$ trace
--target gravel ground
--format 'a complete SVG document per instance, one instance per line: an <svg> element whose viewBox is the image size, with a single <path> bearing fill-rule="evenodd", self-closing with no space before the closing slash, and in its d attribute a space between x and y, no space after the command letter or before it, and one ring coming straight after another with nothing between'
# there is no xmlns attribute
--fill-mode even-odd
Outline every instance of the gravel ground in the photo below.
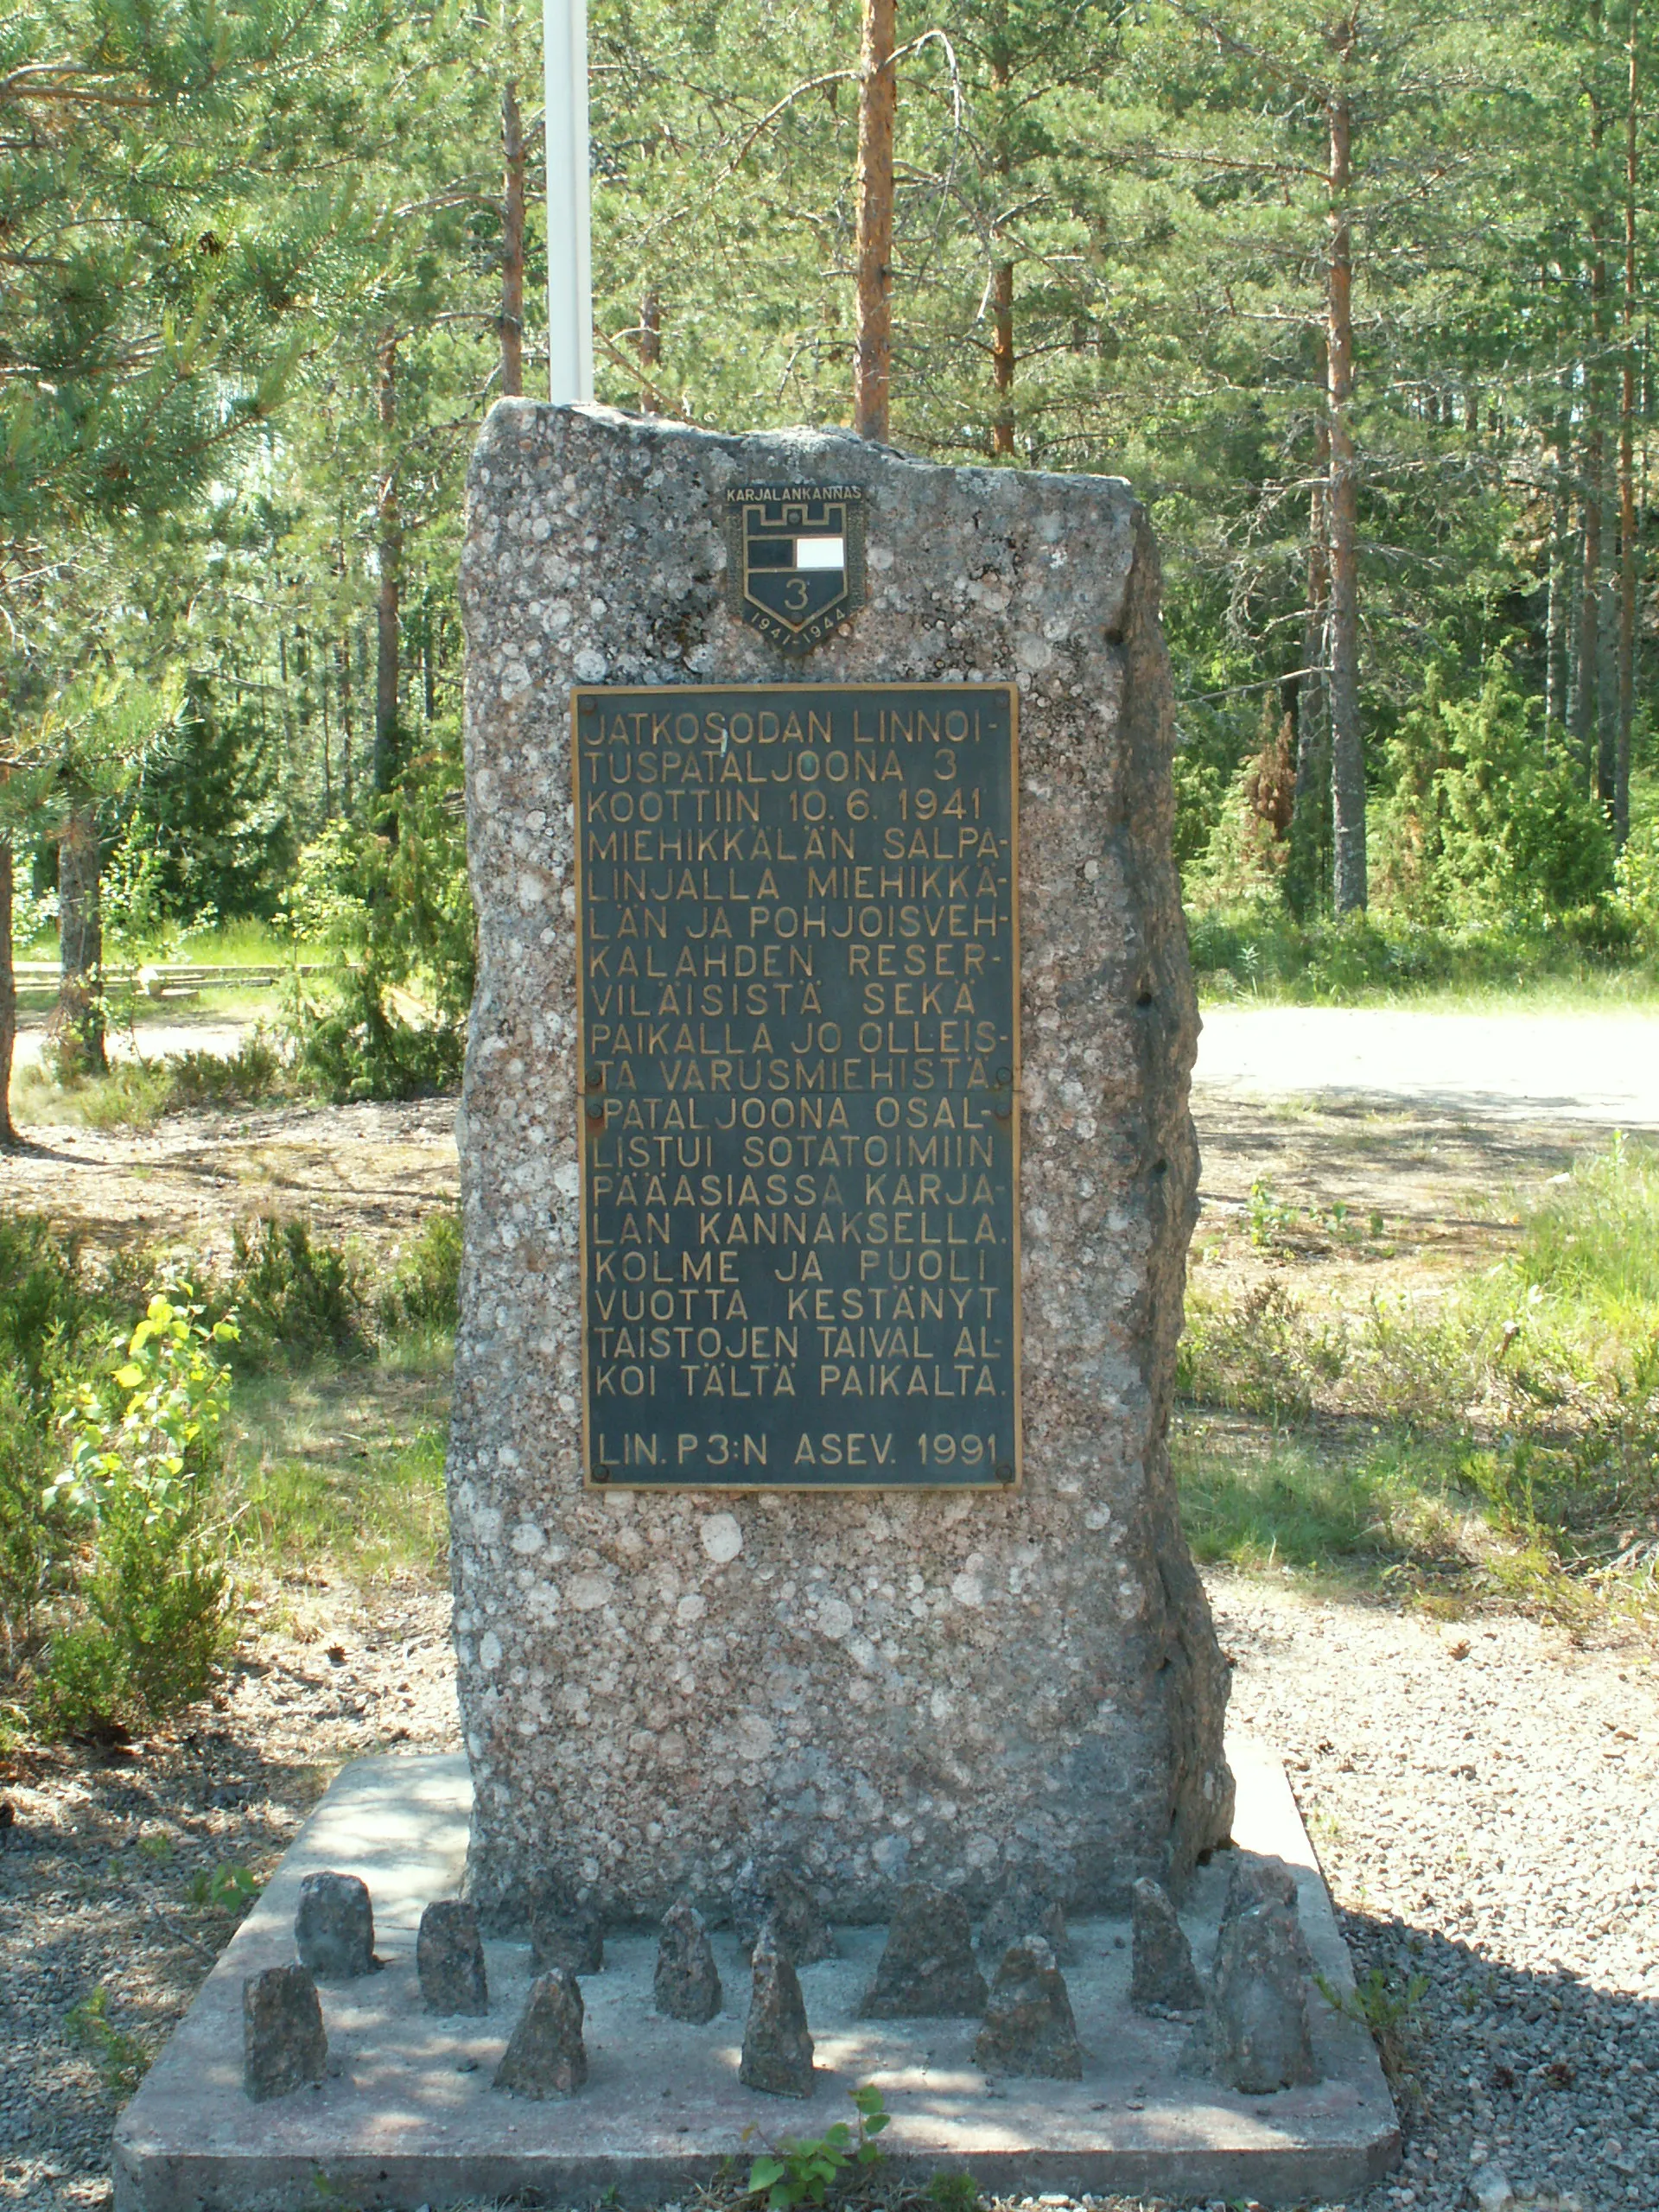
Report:
<svg viewBox="0 0 1659 2212"><path fill-rule="evenodd" d="M1659 1675L1645 1647L1577 1649L1558 1632L1521 1618L1487 1616L1444 1624L1353 1602L1320 1603L1272 1584L1229 1578L1211 1583L1224 1643L1236 1661L1233 1717L1281 1751L1335 1897L1360 1978L1375 1967L1393 1979L1423 1976L1405 2170L1372 2202L1447 2208L1471 2203L1471 2177L1495 2166L1522 2202L1659 2208Z"/></svg>
<svg viewBox="0 0 1659 2212"><path fill-rule="evenodd" d="M1284 1584L1223 1577L1211 1583L1224 1643L1236 1662L1234 1717L1282 1751L1342 1912L1358 1971L1426 1979L1409 2058L1408 2164L1365 2209L1471 2206L1471 2177L1500 2169L1520 2205L1659 2208L1659 1681L1644 1647L1577 1648L1555 1630L1502 1616L1441 1623L1350 1600L1314 1599ZM188 1902L191 1878L234 1864L266 1872L342 1758L390 1745L452 1749L454 1737L444 1599L411 1587L378 1594L372 1611L315 1581L280 1593L264 1635L214 1705L188 1730L102 1760L68 1755L14 1774L3 1789L15 1820L0 1833L0 2206L93 2206L107 2202L109 2128L120 2098L67 2025L71 2008L102 1986L112 2029L152 2046L180 2013L233 1920Z"/></svg>

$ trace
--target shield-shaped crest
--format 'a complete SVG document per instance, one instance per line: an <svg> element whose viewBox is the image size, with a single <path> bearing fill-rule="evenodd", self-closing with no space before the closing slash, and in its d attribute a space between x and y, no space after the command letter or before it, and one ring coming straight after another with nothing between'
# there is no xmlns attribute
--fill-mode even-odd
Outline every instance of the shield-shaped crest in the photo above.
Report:
<svg viewBox="0 0 1659 2212"><path fill-rule="evenodd" d="M865 593L864 538L865 500L861 487L852 486L747 486L728 489L726 495L728 551L728 589L733 613L787 652L803 653L832 632L863 604Z"/></svg>

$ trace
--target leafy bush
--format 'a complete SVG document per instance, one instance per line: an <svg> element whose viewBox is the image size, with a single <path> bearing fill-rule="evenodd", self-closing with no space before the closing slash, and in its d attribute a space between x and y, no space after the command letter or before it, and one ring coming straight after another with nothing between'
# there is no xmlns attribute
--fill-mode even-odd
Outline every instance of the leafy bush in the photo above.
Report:
<svg viewBox="0 0 1659 2212"><path fill-rule="evenodd" d="M391 1282L377 1301L377 1317L382 1329L390 1332L403 1327L453 1327L457 1322L459 1281L462 1249L461 1227L459 1213L447 1209L431 1215L402 1259Z"/></svg>
<svg viewBox="0 0 1659 2212"><path fill-rule="evenodd" d="M226 1639L228 1586L222 1532L212 1524L215 1484L223 1470L223 1424L232 1377L217 1349L236 1338L231 1320L207 1325L188 1286L157 1290L130 1343L127 1359L106 1382L83 1382L71 1394L59 1422L71 1456L47 1494L85 1534L85 1553L74 1580L75 1613L53 1637L43 1671L47 1717L71 1730L105 1730L130 1713L148 1720L166 1714L203 1694Z"/></svg>
<svg viewBox="0 0 1659 2212"><path fill-rule="evenodd" d="M348 1256L338 1245L315 1244L304 1221L266 1214L234 1224L228 1300L236 1311L247 1358L254 1362L303 1357L327 1350L346 1357L367 1350L367 1300L357 1270Z"/></svg>

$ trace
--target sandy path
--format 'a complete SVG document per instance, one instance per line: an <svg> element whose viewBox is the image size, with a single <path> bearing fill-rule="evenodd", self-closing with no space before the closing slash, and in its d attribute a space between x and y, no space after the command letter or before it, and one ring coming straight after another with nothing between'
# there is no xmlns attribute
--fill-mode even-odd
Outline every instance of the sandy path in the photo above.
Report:
<svg viewBox="0 0 1659 2212"><path fill-rule="evenodd" d="M1235 1090L1259 1096L1319 1096L1403 1101L1485 1119L1591 1122L1633 1128L1659 1127L1659 1016L1635 1013L1475 1014L1373 1008L1223 1007L1205 1014L1195 1078L1201 1092Z"/></svg>

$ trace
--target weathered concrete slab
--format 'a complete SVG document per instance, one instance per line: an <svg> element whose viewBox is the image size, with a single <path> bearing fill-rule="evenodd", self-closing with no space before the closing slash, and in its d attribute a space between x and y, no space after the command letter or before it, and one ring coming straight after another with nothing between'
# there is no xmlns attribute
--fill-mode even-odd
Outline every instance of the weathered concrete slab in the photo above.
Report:
<svg viewBox="0 0 1659 2212"><path fill-rule="evenodd" d="M1128 2011L1128 1920L1094 1916L1072 1923L1077 1959L1065 1974L1085 2057L1080 2082L989 2081L971 2062L977 2021L861 2021L855 2010L884 1939L879 1928L838 1929L842 1956L801 1970L819 2071L810 2103L787 2102L744 2090L737 2078L749 1977L728 1930L714 1936L727 2001L706 2027L660 2018L652 2008L654 1934L607 1936L605 1971L583 1980L590 2079L574 2099L534 2105L489 2086L532 1975L528 1943L488 1942L489 2015L441 2020L420 2008L414 1943L421 1905L454 1889L465 1861L470 1788L461 1758L365 1759L345 1770L296 1841L117 2126L116 2212L280 2212L326 2202L375 2208L441 2207L469 2197L532 2197L582 2206L613 2187L630 2207L663 2202L744 2152L743 2131L813 2133L850 2114L845 2092L860 2082L879 2082L894 2119L883 2143L924 2173L938 2164L970 2170L983 2189L1007 2192L1132 2190L1287 2201L1343 2198L1379 2179L1398 2154L1395 2119L1370 2037L1314 1999L1319 2084L1269 2097L1237 2097L1179 2071L1186 2029ZM302 1875L322 1866L360 1873L373 1891L381 1973L322 1992L332 2073L321 2087L255 2107L240 2088L240 1990L245 1975L292 1958L292 1915ZM1233 1743L1239 1844L1279 1855L1299 1870L1301 1919L1319 1969L1338 1989L1351 1986L1345 1950L1289 1789L1278 1764ZM1201 1966L1208 1964L1226 1883L1225 1856L1197 1872L1181 1916Z"/></svg>

